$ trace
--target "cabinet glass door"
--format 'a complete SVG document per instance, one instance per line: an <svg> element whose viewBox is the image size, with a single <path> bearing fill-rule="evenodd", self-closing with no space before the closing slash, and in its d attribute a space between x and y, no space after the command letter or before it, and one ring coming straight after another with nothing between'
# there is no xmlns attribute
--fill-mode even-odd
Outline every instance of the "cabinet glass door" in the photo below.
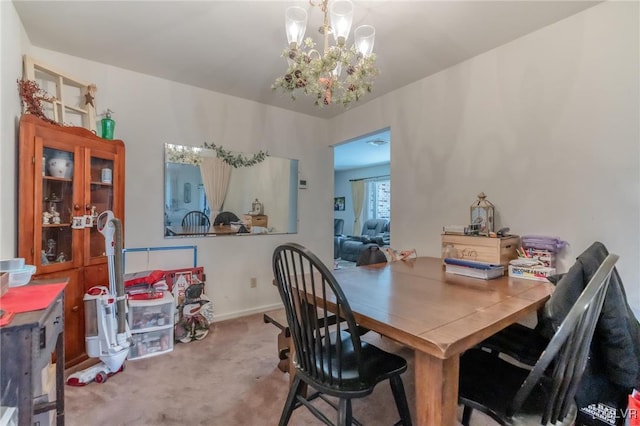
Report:
<svg viewBox="0 0 640 426"><path fill-rule="evenodd" d="M114 158L112 154L92 152L90 156L90 166L88 171L89 192L87 200L86 225L89 235L88 241L89 245L87 252L89 256L90 260L99 257L104 256L106 251L106 245L105 237L98 231L97 224L97 217L106 210L114 211Z"/></svg>
<svg viewBox="0 0 640 426"><path fill-rule="evenodd" d="M36 246L39 250L36 253L35 259L38 266L54 266L73 261L74 252L73 247L73 217L74 163L77 159L74 152L50 147L42 147L42 187L40 200L35 201L41 205L35 207L37 213L36 220L41 222L41 233L36 233Z"/></svg>

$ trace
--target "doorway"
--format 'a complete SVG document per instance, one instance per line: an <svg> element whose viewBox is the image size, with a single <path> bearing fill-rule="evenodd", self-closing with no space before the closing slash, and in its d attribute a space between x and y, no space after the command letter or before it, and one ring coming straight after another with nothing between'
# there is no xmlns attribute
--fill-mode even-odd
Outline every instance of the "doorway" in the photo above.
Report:
<svg viewBox="0 0 640 426"><path fill-rule="evenodd" d="M361 234L363 223L369 219L381 219L390 220L391 187L390 156L391 133L389 127L344 142L334 146L334 258L339 266L343 261L340 249L343 241L350 236L357 236ZM346 262L353 262L352 258Z"/></svg>

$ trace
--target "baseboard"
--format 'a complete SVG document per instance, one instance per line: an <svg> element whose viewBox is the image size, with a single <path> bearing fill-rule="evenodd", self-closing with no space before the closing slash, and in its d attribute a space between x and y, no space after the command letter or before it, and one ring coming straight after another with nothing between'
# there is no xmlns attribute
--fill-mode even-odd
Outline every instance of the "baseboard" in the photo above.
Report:
<svg viewBox="0 0 640 426"><path fill-rule="evenodd" d="M233 312L220 315L214 314L214 318L213 323L237 318L251 315L265 312L284 307L283 306L282 303L276 303L274 304L266 305L246 310L238 311Z"/></svg>

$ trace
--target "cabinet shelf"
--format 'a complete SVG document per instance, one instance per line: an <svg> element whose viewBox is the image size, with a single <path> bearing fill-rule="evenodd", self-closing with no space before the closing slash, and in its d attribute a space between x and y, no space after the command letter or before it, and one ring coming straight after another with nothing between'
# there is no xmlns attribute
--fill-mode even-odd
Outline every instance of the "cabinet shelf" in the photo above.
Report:
<svg viewBox="0 0 640 426"><path fill-rule="evenodd" d="M108 187L112 187L114 185L111 183L107 183L99 181L92 181L91 184L92 185Z"/></svg>
<svg viewBox="0 0 640 426"><path fill-rule="evenodd" d="M72 182L72 178L62 178L51 176L43 176L43 179L46 180L50 181L67 182Z"/></svg>
<svg viewBox="0 0 640 426"><path fill-rule="evenodd" d="M71 224L69 223L62 223L58 224L43 224L42 227L45 228L66 228L71 226Z"/></svg>

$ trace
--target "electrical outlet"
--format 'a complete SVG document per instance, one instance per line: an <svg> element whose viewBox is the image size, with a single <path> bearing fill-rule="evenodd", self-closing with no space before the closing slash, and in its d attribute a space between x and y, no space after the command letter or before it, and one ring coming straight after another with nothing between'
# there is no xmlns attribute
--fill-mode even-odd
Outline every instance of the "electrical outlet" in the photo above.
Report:
<svg viewBox="0 0 640 426"><path fill-rule="evenodd" d="M251 277L250 280L250 287L252 288L256 288L257 286L257 278L255 277Z"/></svg>

